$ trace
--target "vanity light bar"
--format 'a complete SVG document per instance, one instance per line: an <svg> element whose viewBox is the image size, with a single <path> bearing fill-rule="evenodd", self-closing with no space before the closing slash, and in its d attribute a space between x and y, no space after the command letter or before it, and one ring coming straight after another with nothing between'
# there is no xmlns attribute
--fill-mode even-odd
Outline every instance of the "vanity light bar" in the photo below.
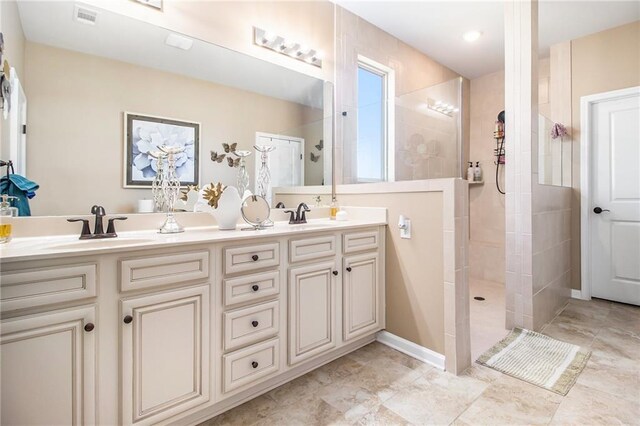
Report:
<svg viewBox="0 0 640 426"><path fill-rule="evenodd" d="M459 108L458 108L453 105L446 103L442 101L436 101L432 99L427 99L427 105L428 109L432 110L445 115L451 117L453 113L459 112Z"/></svg>
<svg viewBox="0 0 640 426"><path fill-rule="evenodd" d="M264 30L260 28L254 27L254 43L259 46L263 47L276 52L321 68L322 66L322 52L286 38Z"/></svg>

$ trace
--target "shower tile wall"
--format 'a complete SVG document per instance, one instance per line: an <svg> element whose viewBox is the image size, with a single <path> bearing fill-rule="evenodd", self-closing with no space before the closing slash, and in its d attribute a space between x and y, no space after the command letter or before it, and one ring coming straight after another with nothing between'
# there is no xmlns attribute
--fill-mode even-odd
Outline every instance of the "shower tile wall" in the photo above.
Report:
<svg viewBox="0 0 640 426"><path fill-rule="evenodd" d="M484 185L470 185L469 193L470 213L470 278L504 283L505 269L505 197L497 191L495 183L495 169L493 151L496 145L493 133L498 113L504 109L504 70L471 80L470 129L470 161L480 161L484 175ZM504 192L504 167L500 168L500 182Z"/></svg>

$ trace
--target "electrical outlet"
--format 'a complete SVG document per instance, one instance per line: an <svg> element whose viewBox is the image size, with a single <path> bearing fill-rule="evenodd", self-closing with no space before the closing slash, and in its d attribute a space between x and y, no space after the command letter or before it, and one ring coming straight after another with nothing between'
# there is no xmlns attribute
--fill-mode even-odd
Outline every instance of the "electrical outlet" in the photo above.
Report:
<svg viewBox="0 0 640 426"><path fill-rule="evenodd" d="M406 218L404 220L404 226L400 228L400 237L403 239L410 239L411 237L411 220Z"/></svg>

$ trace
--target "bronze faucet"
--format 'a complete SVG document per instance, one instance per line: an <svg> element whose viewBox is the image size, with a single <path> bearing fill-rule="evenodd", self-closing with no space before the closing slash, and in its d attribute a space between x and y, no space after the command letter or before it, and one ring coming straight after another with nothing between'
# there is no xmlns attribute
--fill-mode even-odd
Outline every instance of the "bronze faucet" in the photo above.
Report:
<svg viewBox="0 0 640 426"><path fill-rule="evenodd" d="M108 219L108 225L106 233L103 229L103 218L105 215L105 210L102 206L94 205L91 209L91 213L95 215L94 233L91 233L88 219L72 218L74 219L67 219L68 222L82 222L83 225L79 239L83 240L86 239L96 239L113 238L117 237L114 222L116 220L126 220L128 217L113 217Z"/></svg>

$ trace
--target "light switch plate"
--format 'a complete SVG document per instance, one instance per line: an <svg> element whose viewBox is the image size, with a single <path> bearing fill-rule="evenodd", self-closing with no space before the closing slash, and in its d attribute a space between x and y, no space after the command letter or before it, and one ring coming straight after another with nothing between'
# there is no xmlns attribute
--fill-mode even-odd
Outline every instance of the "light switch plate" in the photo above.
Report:
<svg viewBox="0 0 640 426"><path fill-rule="evenodd" d="M404 221L405 227L400 229L400 237L403 239L410 239L411 237L411 220L409 219L405 219Z"/></svg>

